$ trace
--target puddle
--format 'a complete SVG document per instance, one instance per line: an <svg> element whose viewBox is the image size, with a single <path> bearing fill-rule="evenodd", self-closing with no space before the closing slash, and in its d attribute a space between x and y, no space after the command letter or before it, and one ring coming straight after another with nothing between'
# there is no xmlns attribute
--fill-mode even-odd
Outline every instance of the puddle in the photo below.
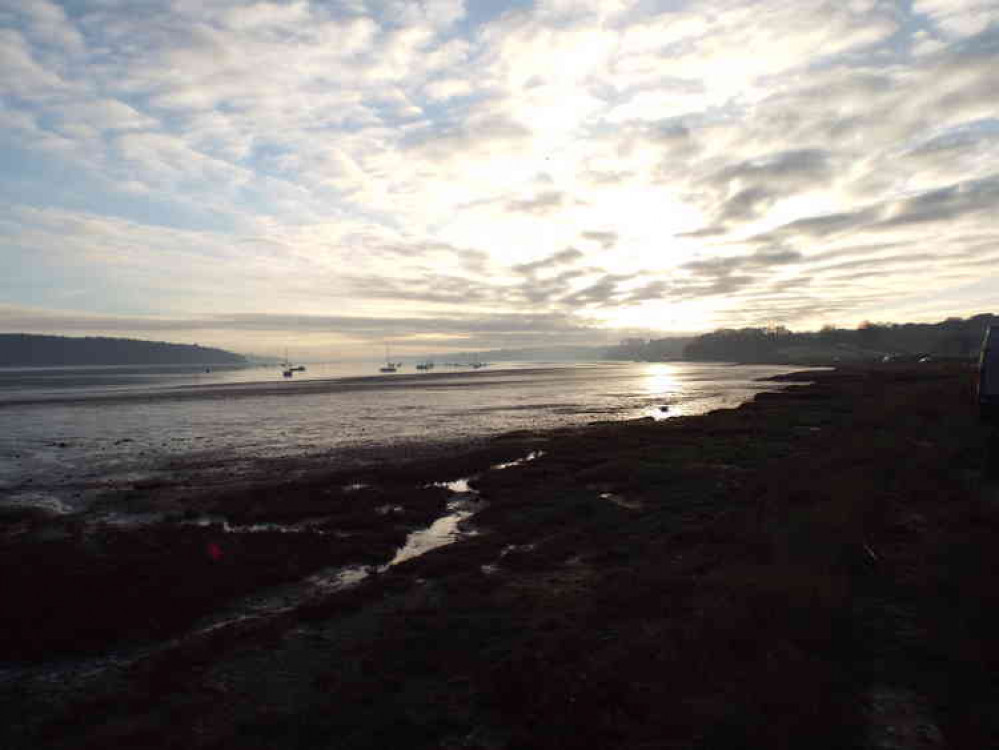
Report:
<svg viewBox="0 0 999 750"><path fill-rule="evenodd" d="M544 451L539 450L533 451L521 458L508 462L497 464L490 467L490 470L502 470L513 467L523 465L529 462L536 460L544 455Z"/></svg>
<svg viewBox="0 0 999 750"><path fill-rule="evenodd" d="M445 482L434 482L429 486L445 488L456 494L470 494L474 495L478 492L468 484L475 479L479 475L474 475L467 477ZM523 465L529 462L536 460L544 455L544 451L539 450L533 451L522 457L511 461L492 465L486 471L503 470L517 466Z"/></svg>
<svg viewBox="0 0 999 750"><path fill-rule="evenodd" d="M662 421L682 415L683 410L675 406L664 405L649 408L644 415L652 417L655 421Z"/></svg>
<svg viewBox="0 0 999 750"><path fill-rule="evenodd" d="M6 508L20 511L34 509L57 515L64 515L71 514L74 510L71 506L56 496L42 492L21 492L7 498L0 504L0 508Z"/></svg>
<svg viewBox="0 0 999 750"><path fill-rule="evenodd" d="M469 483L474 476L432 485L446 488L457 496L447 505L447 513L425 528L410 533L391 561L379 567L353 566L321 570L299 581L269 588L242 598L209 615L186 633L163 643L66 664L30 669L0 670L0 682L28 677L50 683L62 690L78 690L86 680L96 678L111 669L121 670L150 654L167 651L193 636L203 635L237 623L280 615L291 611L310 599L327 596L360 584L374 574L383 572L396 565L476 534L475 529L463 528L463 524L485 505ZM233 524L220 517L205 517L181 523L199 526L218 526L226 533L261 533L268 532L330 534L306 523L289 525L276 523ZM543 455L543 451L534 451L519 459L491 466L491 470L501 470L533 461ZM398 505L382 505L375 510L383 515L403 510ZM510 545L502 551L500 558L518 549L531 549L534 545ZM343 486L344 491L356 491L370 486L361 482ZM496 572L498 565L482 567L485 572ZM120 522L130 517L123 515Z"/></svg>
<svg viewBox="0 0 999 750"><path fill-rule="evenodd" d="M352 587L363 581L371 575L371 566L350 566L350 567L334 569L329 571L322 571L310 576L305 580L319 593L325 594L334 593Z"/></svg>
<svg viewBox="0 0 999 750"><path fill-rule="evenodd" d="M159 512L135 513L127 513L114 512L103 514L95 517L91 523L93 524L127 528L151 525L161 523L164 519L164 514Z"/></svg>
<svg viewBox="0 0 999 750"><path fill-rule="evenodd" d="M482 503L470 498L477 498L478 492L468 484L476 477L468 477L446 482L436 482L431 485L446 488L456 495L467 497L451 501L447 507L450 512L433 522L429 527L411 533L403 547L398 550L394 558L386 565L379 568L380 573L392 566L419 556L429 551L458 541L462 538L474 535L474 531L462 529L460 525L482 507ZM512 461L492 465L488 470L502 470L522 465L535 460L544 455L544 451L538 450Z"/></svg>
<svg viewBox="0 0 999 750"><path fill-rule="evenodd" d="M381 572L393 566L424 554L434 549L454 543L463 538L474 535L474 531L462 529L461 524L484 506L480 501L456 500L448 504L449 513L435 520L429 527L410 533L405 543L390 562L377 570Z"/></svg>
<svg viewBox="0 0 999 750"><path fill-rule="evenodd" d="M222 517L204 517L195 520L182 522L182 525L191 525L201 527L219 527L224 533L239 534L266 533L274 533L327 535L329 532L315 527L316 520L295 524L284 524L269 522L262 522L250 524L234 524Z"/></svg>
<svg viewBox="0 0 999 750"><path fill-rule="evenodd" d="M609 492L603 492L599 497L604 500L607 500L620 507L631 510L637 510L643 507L641 502L628 499L621 495Z"/></svg>
<svg viewBox="0 0 999 750"><path fill-rule="evenodd" d="M430 486L445 488L456 494L476 494L476 490L470 487L470 483L475 477L468 477L446 482L435 482Z"/></svg>

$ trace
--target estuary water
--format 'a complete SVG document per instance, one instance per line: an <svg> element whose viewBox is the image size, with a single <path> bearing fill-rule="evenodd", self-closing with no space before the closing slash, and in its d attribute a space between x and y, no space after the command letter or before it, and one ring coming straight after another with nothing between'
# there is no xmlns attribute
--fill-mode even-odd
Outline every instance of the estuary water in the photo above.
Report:
<svg viewBox="0 0 999 750"><path fill-rule="evenodd" d="M246 476L278 460L321 458L331 468L353 449L404 447L409 444L460 442L518 430L540 430L607 420L665 419L737 406L762 391L778 389L779 385L759 379L790 371L791 367L680 362L660 363L595 363L503 363L476 370L442 368L417 373L411 364L394 374L379 374L374 364L316 364L286 380L278 367L112 367L0 369L0 505L35 506L59 513L81 510L107 490L162 481L174 483L194 475Z"/></svg>

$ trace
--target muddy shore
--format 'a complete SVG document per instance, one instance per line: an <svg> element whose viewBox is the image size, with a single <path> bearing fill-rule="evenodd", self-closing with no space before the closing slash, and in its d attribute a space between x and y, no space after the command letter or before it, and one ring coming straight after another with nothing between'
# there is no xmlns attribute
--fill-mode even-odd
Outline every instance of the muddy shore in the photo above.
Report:
<svg viewBox="0 0 999 750"><path fill-rule="evenodd" d="M999 745L997 607L999 495L994 484L996 437L977 421L968 366L929 364L804 372L781 377L789 388L707 416L598 425L543 433L521 432L474 444L359 461L335 472L275 466L274 480L250 485L136 486L108 496L99 512L125 506L155 514L157 523L127 526L98 513L76 518L13 510L0 519L0 711L0 747L287 748L791 748L986 747ZM390 565L411 534L458 512L466 532L459 541Z"/></svg>

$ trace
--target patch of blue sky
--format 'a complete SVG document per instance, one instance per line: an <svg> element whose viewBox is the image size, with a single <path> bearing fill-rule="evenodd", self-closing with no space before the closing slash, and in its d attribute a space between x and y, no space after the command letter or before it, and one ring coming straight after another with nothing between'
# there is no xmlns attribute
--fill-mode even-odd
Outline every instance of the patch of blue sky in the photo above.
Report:
<svg viewBox="0 0 999 750"><path fill-rule="evenodd" d="M119 218L146 225L182 229L218 231L232 231L237 227L232 218L194 204L184 204L171 200L161 193L136 194L120 190L107 178L78 169L63 160L38 152L9 149L0 151L0 203L61 209Z"/></svg>
<svg viewBox="0 0 999 750"><path fill-rule="evenodd" d="M63 247L51 248L20 245L16 238L10 239L4 238L4 274L0 274L0 298L5 304L64 309L72 309L87 293L105 285L103 280L95 277L83 258L75 259ZM89 294L86 305L75 306L92 308L91 302L103 298L102 294Z"/></svg>
<svg viewBox="0 0 999 750"><path fill-rule="evenodd" d="M999 137L999 119L993 118L986 118L969 122L961 123L955 126L928 132L924 140L917 146L915 150L927 152L934 151L943 151L963 146L969 146L979 142L992 141Z"/></svg>
<svg viewBox="0 0 999 750"><path fill-rule="evenodd" d="M469 35L480 27L496 20L507 13L528 10L535 6L534 0L466 0L465 6L466 10L465 16L456 26L456 32L461 35Z"/></svg>

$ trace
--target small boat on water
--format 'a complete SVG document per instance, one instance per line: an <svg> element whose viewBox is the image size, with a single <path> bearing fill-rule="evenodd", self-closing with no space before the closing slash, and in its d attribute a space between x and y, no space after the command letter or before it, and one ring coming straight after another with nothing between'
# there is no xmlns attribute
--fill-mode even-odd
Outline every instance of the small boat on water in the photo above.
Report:
<svg viewBox="0 0 999 750"><path fill-rule="evenodd" d="M394 363L389 358L389 349L387 343L385 348L386 356L385 365L379 368L379 372L384 373L395 373L401 365L401 363Z"/></svg>
<svg viewBox="0 0 999 750"><path fill-rule="evenodd" d="M295 366L291 364L286 349L284 361L280 365L284 378L291 378L295 372L303 372L307 369L302 365Z"/></svg>
<svg viewBox="0 0 999 750"><path fill-rule="evenodd" d="M424 361L426 362L416 363L416 370L428 371L434 368L434 363L431 361Z"/></svg>

